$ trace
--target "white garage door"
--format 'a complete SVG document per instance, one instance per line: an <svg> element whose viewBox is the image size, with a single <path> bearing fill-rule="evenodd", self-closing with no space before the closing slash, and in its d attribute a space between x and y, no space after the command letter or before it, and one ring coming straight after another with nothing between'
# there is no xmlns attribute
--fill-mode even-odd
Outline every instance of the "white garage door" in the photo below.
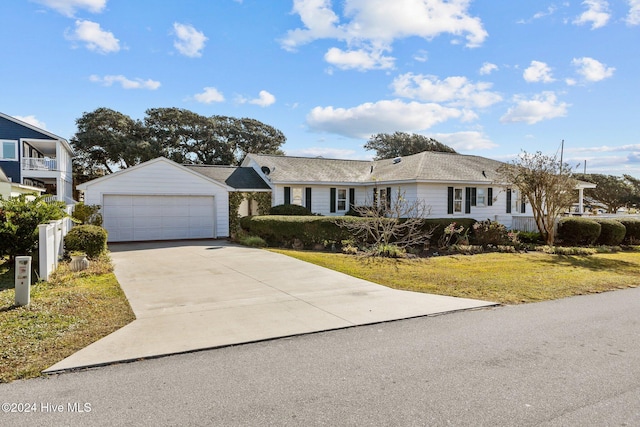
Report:
<svg viewBox="0 0 640 427"><path fill-rule="evenodd" d="M138 195L104 195L103 208L104 226L109 234L109 242L186 239L215 237L214 230L214 196L160 196Z"/></svg>

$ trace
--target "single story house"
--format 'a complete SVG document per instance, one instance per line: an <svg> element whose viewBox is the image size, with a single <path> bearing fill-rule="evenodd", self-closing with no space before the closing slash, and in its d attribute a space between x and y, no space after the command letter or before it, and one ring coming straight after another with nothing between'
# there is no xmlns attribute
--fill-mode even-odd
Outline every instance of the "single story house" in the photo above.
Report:
<svg viewBox="0 0 640 427"><path fill-rule="evenodd" d="M330 159L256 154L248 154L240 167L195 165L180 165L162 157L80 185L78 189L84 192L85 203L101 205L105 228L109 231L109 242L126 241L229 237L229 192L270 192L272 205L296 204L308 207L314 214L343 216L351 206L390 203L400 195L407 201L422 200L430 207L430 218L473 218L477 220L493 219L511 228L519 218L532 219L531 207L516 189L497 184L498 176L496 171L503 163L483 157L451 153L424 152L408 156L375 161ZM251 209L245 206L240 208L246 215Z"/></svg>

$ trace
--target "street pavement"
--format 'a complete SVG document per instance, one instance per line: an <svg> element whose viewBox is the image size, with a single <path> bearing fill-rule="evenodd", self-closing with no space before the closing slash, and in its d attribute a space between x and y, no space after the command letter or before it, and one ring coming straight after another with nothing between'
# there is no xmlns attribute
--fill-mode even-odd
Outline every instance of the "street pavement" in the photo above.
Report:
<svg viewBox="0 0 640 427"><path fill-rule="evenodd" d="M326 426L640 426L640 288L636 288L533 304L457 312L434 317L422 317L253 343L130 363L126 363L0 385L1 402L17 404L34 404L32 413L0 413L0 425L15 426L51 425L86 426L152 425L229 426L239 425Z"/></svg>

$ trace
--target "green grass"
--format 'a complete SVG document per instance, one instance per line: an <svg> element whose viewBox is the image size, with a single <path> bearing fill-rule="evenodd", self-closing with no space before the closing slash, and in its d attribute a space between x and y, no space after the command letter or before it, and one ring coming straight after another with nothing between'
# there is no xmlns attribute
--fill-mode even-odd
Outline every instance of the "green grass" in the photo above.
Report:
<svg viewBox="0 0 640 427"><path fill-rule="evenodd" d="M31 286L31 304L27 307L15 307L14 302L14 270L0 260L0 383L39 376L43 370L106 335L131 322L135 317L113 273L110 260L106 257L97 261L93 261L89 269L82 272L70 272L64 263L48 282L41 282Z"/></svg>
<svg viewBox="0 0 640 427"><path fill-rule="evenodd" d="M478 299L508 304L517 304L556 299L576 295L601 292L640 285L640 250L583 256L559 255L536 252L524 253L487 253L470 256L456 255L416 259L363 258L358 256L319 252L284 250L273 251L393 288L435 294Z"/></svg>

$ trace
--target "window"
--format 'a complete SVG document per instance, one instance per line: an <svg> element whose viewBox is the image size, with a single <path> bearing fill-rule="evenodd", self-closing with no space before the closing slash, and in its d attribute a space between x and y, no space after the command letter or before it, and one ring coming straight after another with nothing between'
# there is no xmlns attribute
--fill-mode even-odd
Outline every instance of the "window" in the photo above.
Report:
<svg viewBox="0 0 640 427"><path fill-rule="evenodd" d="M17 145L17 141L7 140L0 140L0 160L18 160Z"/></svg>
<svg viewBox="0 0 640 427"><path fill-rule="evenodd" d="M303 191L302 187L292 187L292 197L291 204L298 205L302 206L303 204L303 198L302 200Z"/></svg>
<svg viewBox="0 0 640 427"><path fill-rule="evenodd" d="M347 209L347 190L345 189L338 189L337 192L337 210L340 211L346 211Z"/></svg>
<svg viewBox="0 0 640 427"><path fill-rule="evenodd" d="M476 191L476 206L485 206L486 204L486 200L485 189L479 187Z"/></svg>
<svg viewBox="0 0 640 427"><path fill-rule="evenodd" d="M460 213L462 212L463 202L463 189L461 188L455 188L454 191L454 213Z"/></svg>

